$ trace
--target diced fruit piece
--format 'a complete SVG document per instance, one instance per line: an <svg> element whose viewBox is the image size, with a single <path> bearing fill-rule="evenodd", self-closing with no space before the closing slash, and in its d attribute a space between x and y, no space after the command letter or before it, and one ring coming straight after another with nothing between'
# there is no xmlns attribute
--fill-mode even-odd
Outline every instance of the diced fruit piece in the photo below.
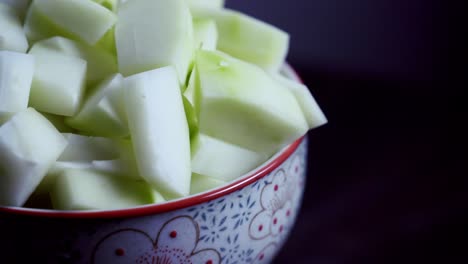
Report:
<svg viewBox="0 0 468 264"><path fill-rule="evenodd" d="M112 11L115 11L117 7L118 1L119 0L92 0L97 3L98 3L108 9Z"/></svg>
<svg viewBox="0 0 468 264"><path fill-rule="evenodd" d="M107 173L113 175L127 178L136 179L142 179L138 171L136 159L134 154L132 142L129 140L115 140L115 143L118 148L119 152L119 156L117 159L109 160L94 160L92 163L95 170Z"/></svg>
<svg viewBox="0 0 468 264"><path fill-rule="evenodd" d="M127 1L119 7L118 15L118 19L115 30L116 45L117 49L119 68L120 72L126 76L160 67L174 65L176 69L181 85L185 82L189 66L192 59L194 46L193 41L193 31L192 18L188 8L184 0L140 0L136 1Z"/></svg>
<svg viewBox="0 0 468 264"><path fill-rule="evenodd" d="M309 90L305 85L287 78L283 76L278 74L274 74L273 77L281 84L291 90L293 94L298 102L301 108L310 129L323 125L327 123L327 119L317 103L315 99Z"/></svg>
<svg viewBox="0 0 468 264"><path fill-rule="evenodd" d="M185 0L188 4L191 10L196 9L221 9L224 5L225 0Z"/></svg>
<svg viewBox="0 0 468 264"><path fill-rule="evenodd" d="M192 179L190 189L190 194L196 194L209 190L213 189L222 185L226 184L226 182L215 178L193 173L192 175Z"/></svg>
<svg viewBox="0 0 468 264"><path fill-rule="evenodd" d="M30 54L34 55L36 66L31 89L29 105L40 111L65 116L71 116L76 113L80 106L85 87L86 71L86 61L78 58L67 56L57 52L44 50L31 50Z"/></svg>
<svg viewBox="0 0 468 264"><path fill-rule="evenodd" d="M48 170L57 159L66 146L67 142L65 138L56 130L50 122L32 108L29 108L16 114L6 123L0 127L0 205L7 206L22 206L46 174Z"/></svg>
<svg viewBox="0 0 468 264"><path fill-rule="evenodd" d="M127 77L124 81L125 93L125 102L130 132L134 146L135 155L140 175L167 198L183 197L189 194L191 173L190 166L190 148L189 131L183 105L182 97L176 72L172 66L158 69Z"/></svg>
<svg viewBox="0 0 468 264"><path fill-rule="evenodd" d="M107 31L116 23L116 14L97 3L87 0L35 0L30 7L29 13L26 19L26 31L29 37L35 40L59 35L67 37L71 36L75 36L89 44L92 45L102 38Z"/></svg>
<svg viewBox="0 0 468 264"><path fill-rule="evenodd" d="M32 195L36 197L44 195L48 195L52 189L52 188L55 183L56 178L65 171L72 169L89 170L93 169L93 164L89 162L62 161L57 161L53 163L53 164L38 186Z"/></svg>
<svg viewBox="0 0 468 264"><path fill-rule="evenodd" d="M129 134L126 121L125 110L119 100L123 100L123 95L124 91L122 85L123 77L119 74L118 74L112 76L100 84L97 89L85 102L80 111L75 116L67 118L66 122L69 126L92 135L114 137L122 137Z"/></svg>
<svg viewBox="0 0 468 264"><path fill-rule="evenodd" d="M52 21L40 11L37 7L37 1L33 1L29 7L26 14L25 21L23 25L23 30L25 33L29 42L31 45L37 41L55 36L61 36L74 39L79 39L78 36L68 32L58 25Z"/></svg>
<svg viewBox="0 0 468 264"><path fill-rule="evenodd" d="M109 52L102 49L100 49L69 39L62 37L54 37L42 40L34 44L29 53L40 53L46 51L53 51L58 52L87 61L87 71L86 76L88 85L93 86L107 78L112 74L117 72L118 70L116 57Z"/></svg>
<svg viewBox="0 0 468 264"><path fill-rule="evenodd" d="M192 158L192 172L211 177L224 181L230 181L250 171L268 159L268 156L245 149L202 134L200 133L198 147Z"/></svg>
<svg viewBox="0 0 468 264"><path fill-rule="evenodd" d="M124 159L120 158L121 159L109 160L96 160L92 161L92 168L97 171L105 173L116 176L137 180L143 180L139 175L136 164L131 163Z"/></svg>
<svg viewBox="0 0 468 264"><path fill-rule="evenodd" d="M28 48L28 44L25 33L23 31L22 24L15 9L3 3L0 3L0 50L7 50L21 52L26 52Z"/></svg>
<svg viewBox="0 0 468 264"><path fill-rule="evenodd" d="M58 160L61 161L89 162L96 160L109 160L114 159L119 157L119 150L114 141L108 138L98 137L91 137L68 133L62 135L68 140L68 145L60 156Z"/></svg>
<svg viewBox="0 0 468 264"><path fill-rule="evenodd" d="M198 51L196 57L195 68L199 79L195 94L199 94L199 107L200 111L199 122L200 132L205 134L259 153L271 155L280 148L292 142L303 135L308 131L308 126L299 105L291 92L276 82L259 67L236 59L220 52L204 51Z"/></svg>
<svg viewBox="0 0 468 264"><path fill-rule="evenodd" d="M258 65L269 72L277 72L283 64L289 47L289 35L285 32L269 24L235 11L223 9L224 10L208 10L194 15L195 17L208 18L214 19L216 23L219 35L217 48L221 51L225 52L235 57Z"/></svg>
<svg viewBox="0 0 468 264"><path fill-rule="evenodd" d="M107 210L127 208L156 202L154 192L150 185L142 181L137 181L120 178L105 174L87 170L67 170L58 176L51 192L52 203L55 209L64 210Z"/></svg>
<svg viewBox="0 0 468 264"><path fill-rule="evenodd" d="M42 115L46 118L54 125L56 129L62 133L74 133L77 131L76 130L68 126L65 122L65 118L64 116L56 115L48 113L41 112Z"/></svg>
<svg viewBox="0 0 468 264"><path fill-rule="evenodd" d="M0 114L15 113L26 109L28 104L31 85L34 72L34 57L31 55L8 51L0 51Z"/></svg>
<svg viewBox="0 0 468 264"><path fill-rule="evenodd" d="M214 20L208 19L194 19L193 23L194 29L194 36L195 48L199 48L207 50L216 50L217 44L218 34L215 21Z"/></svg>

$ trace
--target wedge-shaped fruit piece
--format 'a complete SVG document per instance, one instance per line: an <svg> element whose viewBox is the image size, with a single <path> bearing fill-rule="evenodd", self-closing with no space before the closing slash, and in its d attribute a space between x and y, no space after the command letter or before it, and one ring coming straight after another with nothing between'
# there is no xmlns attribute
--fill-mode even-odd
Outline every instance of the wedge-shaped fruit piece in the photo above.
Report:
<svg viewBox="0 0 468 264"><path fill-rule="evenodd" d="M89 0L35 0L31 5L26 18L25 26L25 30L29 38L34 41L45 38L51 37L57 35L75 38L82 40L88 44L93 45L101 39L104 35L116 22L116 15L111 11L97 3Z"/></svg>
<svg viewBox="0 0 468 264"><path fill-rule="evenodd" d="M228 183L219 179L202 175L194 173L192 175L191 187L190 190L190 194L195 194L210 190Z"/></svg>
<svg viewBox="0 0 468 264"><path fill-rule="evenodd" d="M64 55L55 51L39 50L31 50L30 54L34 55L36 65L31 89L29 105L40 111L65 116L71 116L76 113L80 106L85 88L86 72L86 61L81 59Z"/></svg>
<svg viewBox="0 0 468 264"><path fill-rule="evenodd" d="M105 174L87 170L67 170L57 177L51 192L51 198L54 209L65 210L108 210L126 208L153 203L156 203L154 192L150 185L143 181L137 181L120 178Z"/></svg>
<svg viewBox="0 0 468 264"><path fill-rule="evenodd" d="M287 78L283 76L278 74L274 74L273 77L275 79L282 85L288 88L292 92L299 104L302 110L310 129L323 125L327 123L327 119L313 96L309 90L305 85Z"/></svg>
<svg viewBox="0 0 468 264"><path fill-rule="evenodd" d="M56 130L50 122L32 108L29 108L16 114L6 123L0 127L0 205L7 206L22 206L42 180L48 170L57 159L66 146L67 142L65 138Z"/></svg>
<svg viewBox="0 0 468 264"><path fill-rule="evenodd" d="M289 90L276 82L258 66L238 60L220 52L204 51L198 51L196 58L195 66L199 81L196 81L195 95L199 94L199 99L194 101L196 106L199 101L200 114L199 119L200 132L207 135L256 152L269 155L303 135L308 131L308 125L294 96Z"/></svg>
<svg viewBox="0 0 468 264"><path fill-rule="evenodd" d="M88 86L93 86L107 78L112 74L116 73L118 70L116 57L106 50L94 47L69 39L62 37L54 37L42 40L34 44L29 53L38 53L46 51L55 51L74 57L84 59L87 63L87 70L86 77Z"/></svg>
<svg viewBox="0 0 468 264"><path fill-rule="evenodd" d="M191 10L194 9L221 9L224 5L225 0L185 0L188 4Z"/></svg>
<svg viewBox="0 0 468 264"><path fill-rule="evenodd" d="M28 48L28 44L25 33L23 31L22 24L17 12L14 8L10 6L0 2L0 50L7 50L19 52L26 52Z"/></svg>
<svg viewBox="0 0 468 264"><path fill-rule="evenodd" d="M200 133L198 146L196 151L192 158L192 172L203 175L215 178L226 182L235 179L252 170L268 159L268 156L245 149L202 134Z"/></svg>
<svg viewBox="0 0 468 264"><path fill-rule="evenodd" d="M189 66L192 59L194 45L193 38L193 31L192 18L188 8L184 0L140 0L136 1L128 1L121 5L118 12L118 21L116 25L115 33L119 67L120 72L126 76L160 67L174 65L177 71L180 83L184 83L186 78Z"/></svg>
<svg viewBox="0 0 468 264"><path fill-rule="evenodd" d="M191 173L190 166L190 148L189 131L176 72L172 66L158 69L127 77L124 81L125 93L125 102L130 132L134 147L134 151L140 175L167 198L181 197L189 194Z"/></svg>
<svg viewBox="0 0 468 264"><path fill-rule="evenodd" d="M119 157L119 150L115 142L109 138L97 137L91 137L80 135L68 133L64 133L63 136L68 140L68 145L60 156L58 160L61 161L89 162L96 160L109 160L114 159Z"/></svg>
<svg viewBox="0 0 468 264"><path fill-rule="evenodd" d="M213 18L216 22L219 37L217 48L221 51L225 52L233 56L258 65L268 71L273 72L277 72L283 64L289 47L289 35L285 32L271 25L236 11L224 9L222 10L206 10L193 16L198 17Z"/></svg>
<svg viewBox="0 0 468 264"><path fill-rule="evenodd" d="M31 55L15 52L7 51L0 51L0 114L12 113L21 111L26 109L28 104L31 85L34 72L34 57Z"/></svg>
<svg viewBox="0 0 468 264"><path fill-rule="evenodd" d="M194 19L193 23L194 27L194 32L195 48L200 48L206 50L216 50L217 44L218 34L215 21L214 20L208 19Z"/></svg>
<svg viewBox="0 0 468 264"><path fill-rule="evenodd" d="M122 84L123 78L119 73L111 77L100 84L95 92L90 97L86 99L84 104L79 112L75 116L67 118L66 123L70 126L91 135L113 137L122 137L129 134L123 105L118 101L123 100L123 89Z"/></svg>

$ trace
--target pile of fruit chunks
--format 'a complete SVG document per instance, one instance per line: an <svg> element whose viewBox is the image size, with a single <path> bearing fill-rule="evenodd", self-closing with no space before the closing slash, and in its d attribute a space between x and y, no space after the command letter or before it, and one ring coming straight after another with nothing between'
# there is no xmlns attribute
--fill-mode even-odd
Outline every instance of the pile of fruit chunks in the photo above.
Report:
<svg viewBox="0 0 468 264"><path fill-rule="evenodd" d="M110 210L164 202L209 190L232 181L259 167L276 153L307 133L310 129L328 122L306 86L285 76L282 71L289 45L289 35L280 29L239 12L227 9L222 0L0 0L0 206L29 207L62 210Z"/></svg>

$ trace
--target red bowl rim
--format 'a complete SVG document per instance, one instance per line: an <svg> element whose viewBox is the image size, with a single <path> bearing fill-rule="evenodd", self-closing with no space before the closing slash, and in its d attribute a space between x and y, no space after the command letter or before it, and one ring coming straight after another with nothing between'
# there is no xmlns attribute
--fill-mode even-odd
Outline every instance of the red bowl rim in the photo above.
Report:
<svg viewBox="0 0 468 264"><path fill-rule="evenodd" d="M256 182L266 176L281 165L285 160L291 156L305 138L305 136L295 141L280 152L263 166L260 167L251 173L227 185L209 191L183 198L159 204L155 204L129 208L125 209L89 211L62 211L46 209L39 209L12 207L0 207L0 213L7 213L13 215L24 215L28 216L52 218L95 219L124 218L138 217L164 213L190 207L222 197Z"/></svg>
<svg viewBox="0 0 468 264"><path fill-rule="evenodd" d="M109 210L83 211L62 211L47 209L40 209L13 207L4 207L0 206L0 213L7 213L13 215L24 215L29 216L50 218L95 219L124 218L138 217L169 212L193 206L219 198L241 189L257 181L266 176L275 169L279 167L286 159L290 157L299 146L306 136L303 136L279 152L262 166L242 177L228 184L212 190L198 194L159 204L146 205L142 206L123 209ZM301 82L303 81L289 64L285 64L282 70L287 75Z"/></svg>

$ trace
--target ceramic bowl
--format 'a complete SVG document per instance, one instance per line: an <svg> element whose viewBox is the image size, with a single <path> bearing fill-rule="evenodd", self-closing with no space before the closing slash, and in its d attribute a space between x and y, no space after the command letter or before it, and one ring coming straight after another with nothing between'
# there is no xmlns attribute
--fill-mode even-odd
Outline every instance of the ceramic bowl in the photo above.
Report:
<svg viewBox="0 0 468 264"><path fill-rule="evenodd" d="M47 210L11 208L0 207L0 244L2 248L1 263L75 263L112 264L125 263L177 264L187 263L200 264L270 263L286 240L298 213L304 188L307 148L307 138L301 138L285 148L256 170L225 186L185 198L165 203L120 210L104 211L71 212Z"/></svg>

